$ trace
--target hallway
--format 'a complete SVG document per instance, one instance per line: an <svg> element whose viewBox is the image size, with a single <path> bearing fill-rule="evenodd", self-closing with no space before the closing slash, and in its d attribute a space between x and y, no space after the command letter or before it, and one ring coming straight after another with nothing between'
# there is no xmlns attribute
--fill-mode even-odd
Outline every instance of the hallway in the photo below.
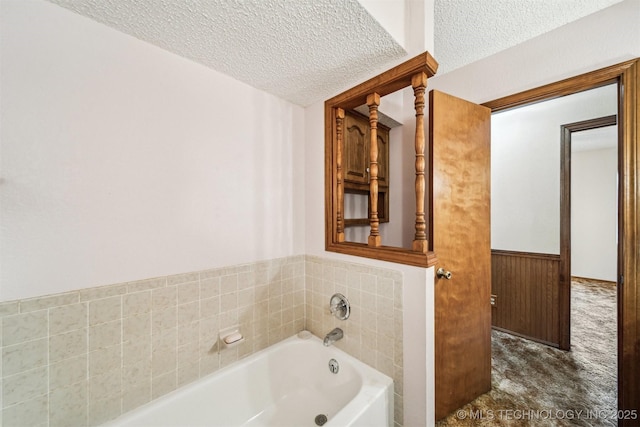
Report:
<svg viewBox="0 0 640 427"><path fill-rule="evenodd" d="M616 426L616 421L610 417L616 413L617 377L616 288L612 285L572 281L571 332L572 350L567 352L497 331L492 331L492 390L439 422L438 426L500 425L511 426L537 425L560 426Z"/></svg>

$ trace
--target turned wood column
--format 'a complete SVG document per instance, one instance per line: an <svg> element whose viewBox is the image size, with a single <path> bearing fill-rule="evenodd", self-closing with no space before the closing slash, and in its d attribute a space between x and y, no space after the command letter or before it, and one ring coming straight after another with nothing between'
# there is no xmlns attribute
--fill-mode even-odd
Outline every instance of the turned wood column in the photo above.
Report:
<svg viewBox="0 0 640 427"><path fill-rule="evenodd" d="M415 133L415 151L416 155L415 164L416 175L415 184L416 206L415 234L412 246L412 250L418 252L427 253L428 249L428 244L426 234L426 227L424 206L425 198L425 160L424 155L425 145L424 122L425 92L427 84L427 76L424 72L420 72L412 77L412 86L414 91L415 101L416 120L415 124L416 128Z"/></svg>
<svg viewBox="0 0 640 427"><path fill-rule="evenodd" d="M367 96L367 104L369 108L370 134L370 143L369 147L370 161L369 171L370 185L370 205L371 209L370 218L370 234L368 238L368 245L375 247L381 246L381 237L379 233L378 200L378 148L377 137L378 107L380 104L380 95L377 93L373 93Z"/></svg>
<svg viewBox="0 0 640 427"><path fill-rule="evenodd" d="M345 115L345 111L341 108L336 108L336 128L337 148L336 171L337 185L337 206L336 210L337 226L337 242L345 242L344 229L344 195L343 172L342 167L344 146L343 131L343 126Z"/></svg>

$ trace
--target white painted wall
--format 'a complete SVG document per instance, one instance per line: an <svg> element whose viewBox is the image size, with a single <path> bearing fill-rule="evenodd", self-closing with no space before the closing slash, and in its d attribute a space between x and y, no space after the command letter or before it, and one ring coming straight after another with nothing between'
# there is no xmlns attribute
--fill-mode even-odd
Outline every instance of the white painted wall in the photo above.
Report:
<svg viewBox="0 0 640 427"><path fill-rule="evenodd" d="M613 281L617 280L617 163L617 148L573 152L571 161L572 188L571 270L572 276ZM589 133L585 131L572 134L572 145L580 144L579 135Z"/></svg>
<svg viewBox="0 0 640 427"><path fill-rule="evenodd" d="M405 7L405 0L358 0L359 3L366 9L368 13L376 19L382 26L401 46L405 47L405 17L404 13Z"/></svg>
<svg viewBox="0 0 640 427"><path fill-rule="evenodd" d="M499 113L492 114L491 180L492 248L497 249L550 254L560 254L560 175L561 125L617 114L617 85L615 84Z"/></svg>
<svg viewBox="0 0 640 427"><path fill-rule="evenodd" d="M304 115L302 109L209 69L43 1L2 1L1 15L1 160L0 299L9 300L99 285L146 278L303 253L304 229L303 143Z"/></svg>

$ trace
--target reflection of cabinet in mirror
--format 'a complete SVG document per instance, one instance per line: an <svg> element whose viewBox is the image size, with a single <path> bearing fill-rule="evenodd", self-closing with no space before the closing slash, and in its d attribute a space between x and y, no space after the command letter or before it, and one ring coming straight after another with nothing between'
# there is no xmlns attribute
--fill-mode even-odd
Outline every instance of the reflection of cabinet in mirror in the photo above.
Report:
<svg viewBox="0 0 640 427"><path fill-rule="evenodd" d="M344 194L355 194L369 197L369 161L370 127L369 118L354 111L345 111L343 164L344 170ZM378 182L379 188L378 215L380 222L389 222L388 212L389 188L389 127L378 123L377 128L378 150ZM345 218L345 226L358 225L369 225L369 218ZM370 196L367 210L370 217Z"/></svg>

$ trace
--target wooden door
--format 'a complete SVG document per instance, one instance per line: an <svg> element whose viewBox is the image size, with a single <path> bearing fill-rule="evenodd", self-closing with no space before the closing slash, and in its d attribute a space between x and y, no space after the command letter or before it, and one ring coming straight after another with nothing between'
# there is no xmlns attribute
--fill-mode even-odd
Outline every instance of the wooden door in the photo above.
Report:
<svg viewBox="0 0 640 427"><path fill-rule="evenodd" d="M429 160L431 164L431 184L433 211L430 220L430 245L439 260L435 270L441 268L452 273L450 279L435 277L435 379L436 421L491 389L491 311L490 300L491 278L490 217L490 109L437 91L430 91L429 96Z"/></svg>

